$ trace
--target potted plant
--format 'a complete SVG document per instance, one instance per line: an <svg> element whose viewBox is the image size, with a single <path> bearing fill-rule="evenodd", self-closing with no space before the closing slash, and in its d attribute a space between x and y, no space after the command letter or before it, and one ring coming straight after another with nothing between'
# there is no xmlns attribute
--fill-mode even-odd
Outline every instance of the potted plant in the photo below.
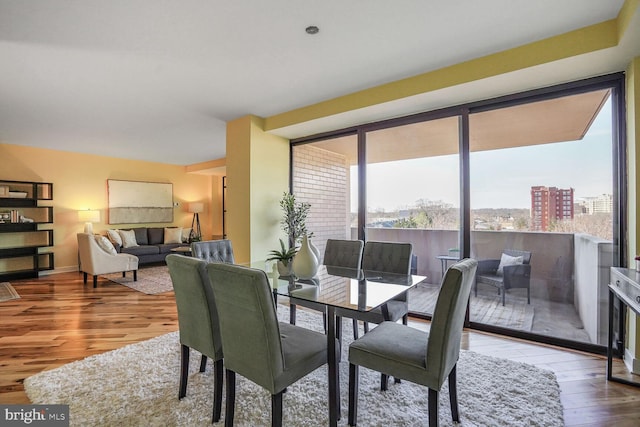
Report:
<svg viewBox="0 0 640 427"><path fill-rule="evenodd" d="M270 256L267 261L277 260L278 271L281 276L288 276L292 275L292 261L296 253L296 247L286 249L285 244L282 239L279 239L281 248L280 250L274 250L270 251Z"/></svg>
<svg viewBox="0 0 640 427"><path fill-rule="evenodd" d="M306 222L311 206L308 202L298 202L293 194L285 192L279 203L283 213L281 224L282 229L286 234L288 238L288 250L282 239L280 239L280 250L271 250L269 260L278 260L278 268L280 275L285 276L292 274L292 261L297 252L297 246L305 235L310 238L312 234L307 233Z"/></svg>

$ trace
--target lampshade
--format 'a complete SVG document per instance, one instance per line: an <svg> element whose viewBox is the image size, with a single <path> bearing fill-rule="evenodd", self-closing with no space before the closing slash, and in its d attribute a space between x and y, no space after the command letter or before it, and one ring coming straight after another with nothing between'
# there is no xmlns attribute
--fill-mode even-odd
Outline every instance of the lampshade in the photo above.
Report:
<svg viewBox="0 0 640 427"><path fill-rule="evenodd" d="M84 232L89 234L93 233L92 227L92 223L100 221L100 210L93 210L89 209L87 210L82 210L78 211L78 216L79 220L85 222Z"/></svg>
<svg viewBox="0 0 640 427"><path fill-rule="evenodd" d="M203 212L204 208L204 204L200 202L193 202L188 204L188 212L193 213L198 213Z"/></svg>

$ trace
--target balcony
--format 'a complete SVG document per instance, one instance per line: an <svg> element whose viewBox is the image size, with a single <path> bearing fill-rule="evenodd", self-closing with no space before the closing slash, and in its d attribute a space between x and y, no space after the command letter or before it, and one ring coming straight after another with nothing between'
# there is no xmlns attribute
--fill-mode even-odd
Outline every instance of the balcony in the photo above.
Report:
<svg viewBox="0 0 640 427"><path fill-rule="evenodd" d="M479 284L477 297L472 293L470 304L470 321L591 344L606 345L607 327L607 288L613 256L613 243L584 234L537 232L487 231L472 231L472 257L478 259L499 259L503 249L523 249L531 252L531 303L527 304L526 289L514 289L507 291L505 307L495 287ZM442 275L442 265L438 255L447 255L450 248L458 247L458 231L388 228L367 228L367 240L411 242L417 259L417 274L428 276L428 283L420 285L410 293L410 311L422 314L432 314Z"/></svg>

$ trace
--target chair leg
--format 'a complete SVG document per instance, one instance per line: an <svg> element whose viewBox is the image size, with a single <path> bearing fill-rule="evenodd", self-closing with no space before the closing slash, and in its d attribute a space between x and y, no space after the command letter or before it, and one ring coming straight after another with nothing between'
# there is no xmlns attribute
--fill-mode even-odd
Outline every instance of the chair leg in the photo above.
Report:
<svg viewBox="0 0 640 427"><path fill-rule="evenodd" d="M527 299L529 305L530 303L530 287L527 287Z"/></svg>
<svg viewBox="0 0 640 427"><path fill-rule="evenodd" d="M357 340L359 335L358 325L358 321L356 319L352 319L353 328L353 332L354 340Z"/></svg>
<svg viewBox="0 0 640 427"><path fill-rule="evenodd" d="M203 355L201 357L201 361L200 365L199 372L205 372L206 368L207 358L207 356Z"/></svg>
<svg viewBox="0 0 640 427"><path fill-rule="evenodd" d="M324 332L326 336L328 330L327 323L327 314L325 310L323 313L323 322Z"/></svg>
<svg viewBox="0 0 640 427"><path fill-rule="evenodd" d="M438 412L439 402L439 393L437 390L429 389L428 396L428 401L429 423L429 427L437 427L439 422Z"/></svg>
<svg viewBox="0 0 640 427"><path fill-rule="evenodd" d="M402 324L404 325L408 325L408 313L406 314L402 317Z"/></svg>
<svg viewBox="0 0 640 427"><path fill-rule="evenodd" d="M122 275L123 278L126 277L126 272L124 271L123 270Z"/></svg>
<svg viewBox="0 0 640 427"><path fill-rule="evenodd" d="M93 287L96 288L97 288L97 275L93 275Z"/></svg>
<svg viewBox="0 0 640 427"><path fill-rule="evenodd" d="M384 374L381 374L381 380L380 387L381 391L387 391L388 387L388 375Z"/></svg>
<svg viewBox="0 0 640 427"><path fill-rule="evenodd" d="M137 270L134 270L133 272L133 276L134 282L137 281Z"/></svg>
<svg viewBox="0 0 640 427"><path fill-rule="evenodd" d="M86 286L87 283L88 275L86 272L83 272L83 282Z"/></svg>
<svg viewBox="0 0 640 427"><path fill-rule="evenodd" d="M283 397L283 392L281 392L272 395L272 421L271 423L272 427L282 427L282 419Z"/></svg>
<svg viewBox="0 0 640 427"><path fill-rule="evenodd" d="M214 401L213 410L212 423L218 422L221 417L222 396L223 382L223 359L214 362Z"/></svg>
<svg viewBox="0 0 640 427"><path fill-rule="evenodd" d="M294 304L290 304L289 309L290 307L290 323L291 325L295 325L296 323L296 305Z"/></svg>
<svg viewBox="0 0 640 427"><path fill-rule="evenodd" d="M505 305L505 301L506 289L503 289L502 292L502 304L504 308Z"/></svg>
<svg viewBox="0 0 640 427"><path fill-rule="evenodd" d="M233 427L234 412L235 402L235 372L228 369L226 369L226 398L225 421L225 427Z"/></svg>
<svg viewBox="0 0 640 427"><path fill-rule="evenodd" d="M188 378L189 357L190 353L190 348L182 343L181 348L181 362L180 377L179 396L179 400L186 396L186 390Z"/></svg>
<svg viewBox="0 0 640 427"><path fill-rule="evenodd" d="M357 406L359 383L359 366L354 364L349 364L349 396L348 419L348 424L351 426L355 426L357 421Z"/></svg>
<svg viewBox="0 0 640 427"><path fill-rule="evenodd" d="M453 422L459 422L459 413L457 397L457 385L456 364L448 375L449 393L450 402L452 417Z"/></svg>
<svg viewBox="0 0 640 427"><path fill-rule="evenodd" d="M367 322L363 322L364 334L365 332L365 334L369 332L369 323Z"/></svg>

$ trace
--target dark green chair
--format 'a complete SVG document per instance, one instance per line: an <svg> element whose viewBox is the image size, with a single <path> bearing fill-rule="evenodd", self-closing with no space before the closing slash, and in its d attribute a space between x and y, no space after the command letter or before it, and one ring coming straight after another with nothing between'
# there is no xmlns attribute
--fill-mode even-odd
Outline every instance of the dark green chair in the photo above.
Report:
<svg viewBox="0 0 640 427"><path fill-rule="evenodd" d="M387 242L367 241L364 246L362 257L361 267L366 276L377 273L385 273L409 275L411 270L412 250L412 245L409 243ZM386 320L395 321L401 320L406 325L408 321L408 296L406 292L385 303L388 317L383 316L383 309L379 307L368 312L358 312L340 309L336 309L336 314L339 318L338 327L341 327L340 317L349 317L353 319L353 329L354 339L358 339L358 320L363 321L365 333L369 330L368 323L379 324Z"/></svg>
<svg viewBox="0 0 640 427"><path fill-rule="evenodd" d="M212 422L220 421L221 414L223 378L223 354L217 313L210 281L206 269L206 262L198 259L175 254L169 254L166 259L174 289L178 315L181 350L181 363L179 393L179 399L183 398L186 394L188 375L190 349L194 349L202 354L200 366L200 372L205 372L207 357L211 358L214 362L214 402Z"/></svg>
<svg viewBox="0 0 640 427"><path fill-rule="evenodd" d="M444 276L434 311L429 333L393 322L385 322L352 343L349 349L349 410L348 423L352 426L356 426L357 414L358 384L358 371L361 366L428 387L429 427L438 426L439 391L448 378L450 403L453 421L459 423L456 383L456 365L459 357L460 345L466 309L478 262L469 258L452 265Z"/></svg>
<svg viewBox="0 0 640 427"><path fill-rule="evenodd" d="M278 321L273 295L265 272L236 265L213 263L207 265L208 274L212 284L220 321L220 330L225 357L226 387L226 401L225 426L233 426L235 399L235 376L239 374L269 391L272 396L272 426L282 426L282 404L283 392L287 387L316 369L327 363L327 337L323 334Z"/></svg>

